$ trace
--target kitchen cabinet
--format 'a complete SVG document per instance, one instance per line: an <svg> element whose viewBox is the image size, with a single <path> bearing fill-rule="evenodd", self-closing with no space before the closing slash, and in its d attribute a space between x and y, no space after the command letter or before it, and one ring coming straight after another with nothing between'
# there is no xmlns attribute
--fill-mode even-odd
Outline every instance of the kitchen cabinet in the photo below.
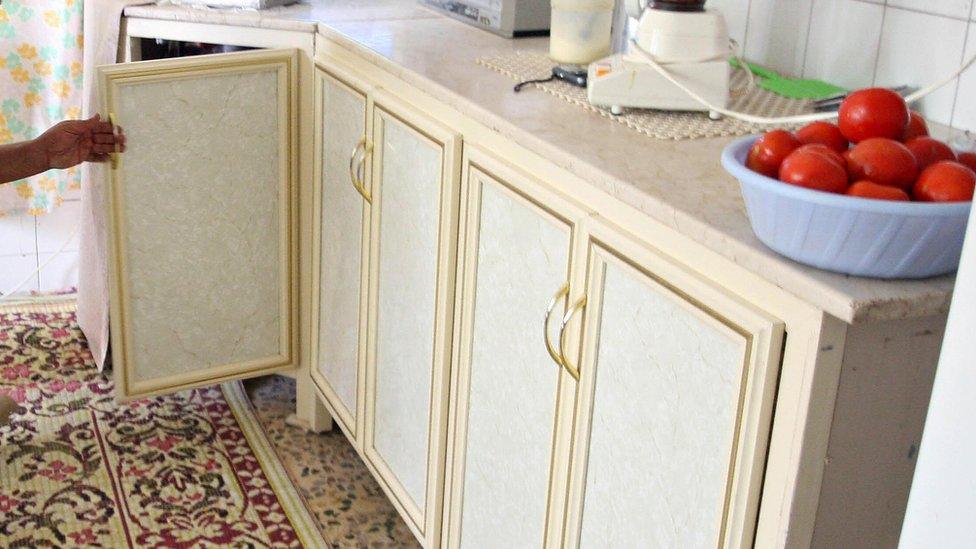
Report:
<svg viewBox="0 0 976 549"><path fill-rule="evenodd" d="M783 323L693 274L528 175L472 147L466 149L459 313L451 406L452 436L445 541L447 547L706 546L751 546L770 427L773 397L784 337Z"/></svg>
<svg viewBox="0 0 976 549"><path fill-rule="evenodd" d="M451 352L461 143L459 134L405 102L327 64L316 69L317 92L316 229L317 284L313 284L312 378L328 406L415 534L426 545L434 545L439 537L447 421L447 386Z"/></svg>
<svg viewBox="0 0 976 549"><path fill-rule="evenodd" d="M127 130L129 148L110 172L110 277L113 359L119 397L129 399L296 367L298 363L297 168L296 162L297 54L296 50L270 50L106 66L100 69L101 108Z"/></svg>
<svg viewBox="0 0 976 549"><path fill-rule="evenodd" d="M538 96L513 103L479 86L502 84L488 72L476 82L432 61L428 50L383 33L371 48L351 37L372 24L347 25L344 35L320 25L318 32L129 19L129 56L136 53L133 36L230 43L251 47L295 45L304 55L281 51L251 52L103 68L103 115L112 112L129 135L130 148L112 177L113 346L120 395L130 398L281 370L297 371L298 424L315 429L331 414L424 547L720 546L793 547L856 544L892 545L914 468L909 449L919 435L944 319L934 307L909 319L912 295L871 280L825 285L821 277L756 252L738 231L736 204L706 162L692 170L723 210L671 195L671 155L695 158L717 148L715 139L686 144L642 143L649 155L630 171L609 169L610 155L567 157L566 131L599 130L591 117L577 125L542 124L539 113L561 112ZM614 138L609 146L638 149Z"/></svg>
<svg viewBox="0 0 976 549"><path fill-rule="evenodd" d="M461 140L458 134L391 95L376 92L373 97L370 134L362 146L371 151L369 178L363 186L370 206L370 245L368 299L369 317L363 455L379 476L381 482L420 539L430 543L437 538L442 495L446 425L446 391L451 350L459 168Z"/></svg>
<svg viewBox="0 0 976 549"><path fill-rule="evenodd" d="M587 221L586 292L570 300L577 305L566 314L566 321L582 316L581 352L567 351L567 368L579 363L580 395L577 404L566 534L568 547L752 547L770 428L773 398L784 338L784 323L685 270L658 253L629 238L625 232L596 218Z"/></svg>
<svg viewBox="0 0 976 549"><path fill-rule="evenodd" d="M323 394L330 413L355 444L360 442L363 430L360 396L365 388L366 294L368 270L370 208L362 182L367 180L368 168L364 161L366 156L367 98L364 85L345 82L322 70L316 69L316 101L320 114L316 117L315 170L316 185L313 239L313 264L317 272L317 284L313 285L312 302L317 314L313 315L311 376L313 381Z"/></svg>
<svg viewBox="0 0 976 549"><path fill-rule="evenodd" d="M453 270L456 250L457 200L461 140L457 134L390 95L376 93L372 115L372 167L368 190L371 200L369 302L369 344L366 374L366 423L363 453L421 540L436 539L442 493L444 440L446 431L446 386L451 350L451 328L453 320Z"/></svg>
<svg viewBox="0 0 976 549"><path fill-rule="evenodd" d="M453 372L451 485L449 491L445 545L449 547L539 547L545 541L551 477L560 402L574 399L575 383L554 359L557 322L548 322L550 316L561 316L568 288L574 223L585 215L582 208L550 191L525 173L520 173L472 146L465 150L464 207L458 305L461 309L456 329L458 349ZM560 378L567 384L561 391Z"/></svg>

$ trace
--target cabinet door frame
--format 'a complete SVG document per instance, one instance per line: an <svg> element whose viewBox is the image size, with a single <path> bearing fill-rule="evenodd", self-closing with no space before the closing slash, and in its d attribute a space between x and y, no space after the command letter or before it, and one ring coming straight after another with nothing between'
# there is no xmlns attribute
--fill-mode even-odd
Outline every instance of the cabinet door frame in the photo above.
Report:
<svg viewBox="0 0 976 549"><path fill-rule="evenodd" d="M350 93L362 97L364 104L364 138L371 144L372 102L373 87L349 74L341 76L326 66L316 62L314 81L315 120L313 166L314 181L313 189L312 272L310 307L311 333L309 344L309 364L310 376L319 393L319 397L331 415L357 449L361 446L364 426L365 390L366 337L368 321L368 281L369 277L371 205L363 200L361 245L360 254L361 267L358 330L357 388L356 411L347 410L327 379L318 371L320 314L322 222L323 218L322 199L323 142L324 120L324 80L327 76ZM363 184L368 191L371 187L371 162L364 162Z"/></svg>
<svg viewBox="0 0 976 549"><path fill-rule="evenodd" d="M473 339L479 252L481 212L481 190L484 185L475 178L482 177L495 183L504 194L541 215L566 226L569 232L569 242L566 283L570 284L575 251L579 247L574 244L580 237L576 224L589 213L582 206L558 193L531 175L511 166L476 146L465 145L461 186L461 223L459 237L457 294L455 300L456 321L454 327L454 351L450 393L450 413L447 469L448 477L445 492L444 520L447 527L444 533L444 546L457 548L461 542L466 454L468 400ZM570 431L561 427L569 424L563 418L572 413L576 390L575 380L560 366L553 362L552 367L560 370L552 431L546 519L542 544L556 547L558 540L552 539L554 517L558 529L562 513L561 499L556 496L565 489L563 466L567 460L562 458L569 454ZM540 324L546 311L539 311Z"/></svg>
<svg viewBox="0 0 976 549"><path fill-rule="evenodd" d="M272 68L278 72L278 117L283 123L279 131L279 192L282 199L279 210L281 288L279 299L281 322L279 337L279 352L275 355L238 363L222 364L191 373L184 373L137 382L132 371L132 340L127 319L130 305L127 293L128 276L125 245L126 237L121 169L105 169L109 199L109 279L113 365L119 401L125 401L297 368L299 361L299 299L298 126L298 49L276 49L168 59L100 66L98 73L103 120L118 110L119 89L126 84L156 82L230 74L242 74L265 71ZM119 159L120 166L126 161L123 154ZM118 124L124 127L127 121L119 119Z"/></svg>
<svg viewBox="0 0 976 549"><path fill-rule="evenodd" d="M371 138L374 144L370 182L372 201L370 231L369 286L369 307L367 337L365 424L363 440L363 457L409 527L425 547L439 544L445 470L444 456L446 443L449 369L451 363L454 290L455 284L462 135L436 119L425 114L392 94L376 89L371 108ZM425 504L423 509L416 505L374 445L375 435L376 355L381 236L380 229L383 194L383 132L384 119L390 119L406 127L417 136L442 149L441 178L438 230L438 253L435 286L435 310L433 352L428 430Z"/></svg>
<svg viewBox="0 0 976 549"><path fill-rule="evenodd" d="M655 289L669 294L688 305L689 311L721 324L743 336L749 344L743 372L732 453L720 528L719 547L751 547L754 541L768 447L772 431L772 415L786 334L783 322L701 277L602 218L595 217L584 221L587 237L585 270L587 274L587 304L580 322L575 322L570 334L579 345L571 352L580 359L580 388L575 415L573 453L564 530L566 547L578 547L585 499L586 475L594 397L605 270L604 265L613 264L642 277Z"/></svg>

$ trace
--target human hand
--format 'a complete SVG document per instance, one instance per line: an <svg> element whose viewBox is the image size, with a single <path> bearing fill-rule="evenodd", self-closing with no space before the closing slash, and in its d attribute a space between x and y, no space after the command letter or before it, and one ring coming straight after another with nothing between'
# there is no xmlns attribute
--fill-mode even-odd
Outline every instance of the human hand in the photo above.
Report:
<svg viewBox="0 0 976 549"><path fill-rule="evenodd" d="M100 115L96 114L87 120L75 120L63 121L50 128L35 140L45 160L48 169L55 168L62 169L71 167L85 161L102 162L108 159L110 153L116 152L117 145L119 152L125 152L125 136L120 127L116 135L112 123L100 121Z"/></svg>

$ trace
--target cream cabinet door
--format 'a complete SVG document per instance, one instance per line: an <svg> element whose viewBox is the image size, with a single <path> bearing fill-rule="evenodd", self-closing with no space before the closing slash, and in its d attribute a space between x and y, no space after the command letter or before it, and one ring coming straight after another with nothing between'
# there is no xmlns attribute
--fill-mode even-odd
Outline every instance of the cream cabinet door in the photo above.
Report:
<svg viewBox="0 0 976 549"><path fill-rule="evenodd" d="M444 439L446 431L447 371L450 360L457 222L457 200L461 141L458 135L395 98L377 92L372 113L372 142L369 358L367 362L366 418L364 456L416 535L427 546L437 543L440 507L442 496Z"/></svg>
<svg viewBox="0 0 976 549"><path fill-rule="evenodd" d="M593 220L588 251L588 284L576 310L585 311L580 382L567 534L569 547L751 547L752 543L771 421L771 411L784 333L782 324L652 251L633 242L616 229Z"/></svg>
<svg viewBox="0 0 976 549"><path fill-rule="evenodd" d="M546 310L561 318L568 289L573 223L583 216L581 210L561 199L528 176L507 167L482 152L466 147L462 244L462 273L456 359L453 376L451 473L447 516L447 547L541 547L545 542L558 401L573 398L575 381L568 378L568 389L560 396L561 368Z"/></svg>
<svg viewBox="0 0 976 549"><path fill-rule="evenodd" d="M124 398L163 393L297 366L296 128L297 54L292 50L271 50L104 66L99 69L103 116L111 114L126 130L129 149L109 173L112 354L119 395Z"/></svg>
<svg viewBox="0 0 976 549"><path fill-rule="evenodd" d="M365 363L366 279L368 272L364 267L369 248L369 220L367 148L367 98L364 86L346 82L319 68L316 72L316 100L317 116L315 164L316 184L313 259L318 275L313 287L312 378L324 396L332 416L354 442L358 442L362 432L359 396L364 388L363 367Z"/></svg>

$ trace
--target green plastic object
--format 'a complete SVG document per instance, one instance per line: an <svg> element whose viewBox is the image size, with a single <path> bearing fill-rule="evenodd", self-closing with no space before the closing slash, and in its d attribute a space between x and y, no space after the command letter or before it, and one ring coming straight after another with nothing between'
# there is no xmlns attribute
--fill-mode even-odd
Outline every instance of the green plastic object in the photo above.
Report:
<svg viewBox="0 0 976 549"><path fill-rule="evenodd" d="M850 92L845 88L816 79L793 79L784 77L770 70L749 62L745 62L746 67L754 74L760 78L757 82L758 86L773 93L793 99L821 99ZM730 59L730 64L737 69L743 67L737 59Z"/></svg>

